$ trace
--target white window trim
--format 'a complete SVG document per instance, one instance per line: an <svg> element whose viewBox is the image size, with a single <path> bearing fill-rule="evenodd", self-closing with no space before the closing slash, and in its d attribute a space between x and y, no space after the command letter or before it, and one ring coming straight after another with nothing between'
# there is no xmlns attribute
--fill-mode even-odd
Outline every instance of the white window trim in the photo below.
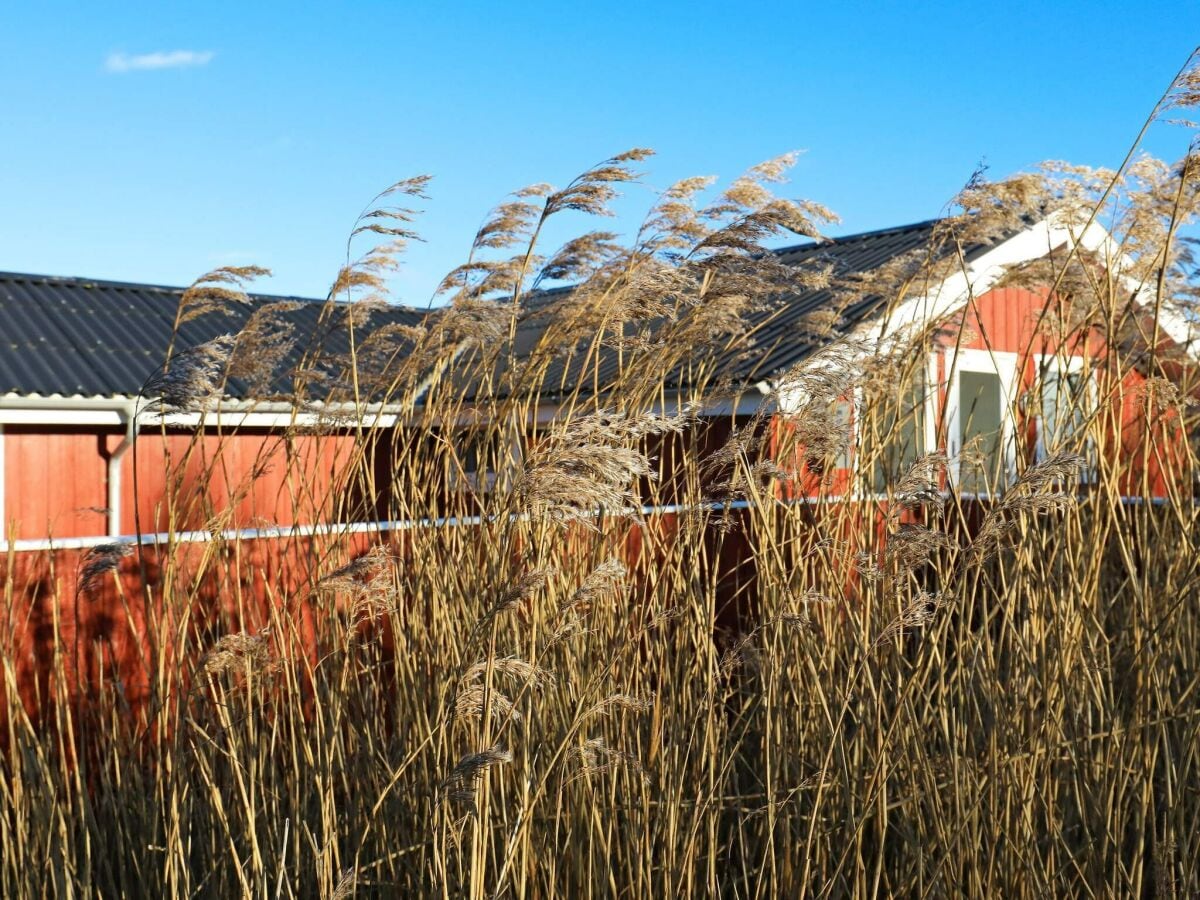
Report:
<svg viewBox="0 0 1200 900"><path fill-rule="evenodd" d="M1016 474L1016 440L1014 411L1016 398L1018 354L1013 352L969 349L958 349L945 352L948 377L946 396L947 412L947 432L946 437L949 475L953 484L961 485L961 450L960 441L962 412L958 400L960 390L959 377L962 372L997 374L1000 384L1001 449L1006 483L1011 483Z"/></svg>
<svg viewBox="0 0 1200 900"><path fill-rule="evenodd" d="M1031 356L1035 367L1033 396L1036 400L1036 415L1035 462L1043 462L1049 455L1044 443L1045 429L1042 398L1042 382L1047 372L1056 371L1059 376L1077 374L1086 375L1086 387L1088 394L1088 408L1086 412L1090 418L1098 408L1099 392L1094 372L1088 369L1086 357L1077 355L1039 354ZM1085 454L1087 462L1079 477L1080 482L1085 484L1094 480L1096 463L1093 443L1089 434Z"/></svg>
<svg viewBox="0 0 1200 900"><path fill-rule="evenodd" d="M940 411L939 406L942 384L939 372L939 364L945 355L942 350L936 350L927 354L927 367L925 385L924 450L927 454L939 450L938 435L938 424L940 420Z"/></svg>
<svg viewBox="0 0 1200 900"><path fill-rule="evenodd" d="M850 488L844 499L885 501L889 499L889 494L865 490L860 486L870 483L871 475L863 470L861 449L864 436L860 429L865 414L863 389L860 384L853 388L852 421L849 433L849 445L850 465L847 470ZM938 349L926 353L922 403L924 404L922 447L918 457L934 452L937 448L937 432L939 405L938 363L942 354Z"/></svg>

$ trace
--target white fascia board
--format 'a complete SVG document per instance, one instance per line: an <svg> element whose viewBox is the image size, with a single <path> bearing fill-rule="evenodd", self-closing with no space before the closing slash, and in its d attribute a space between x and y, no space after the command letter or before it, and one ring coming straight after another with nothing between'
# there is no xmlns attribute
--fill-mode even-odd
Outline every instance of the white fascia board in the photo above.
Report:
<svg viewBox="0 0 1200 900"><path fill-rule="evenodd" d="M0 424L21 425L62 425L85 426L109 426L116 427L122 425L124 421L120 409L66 409L44 408L11 408L7 406L0 406Z"/></svg>
<svg viewBox="0 0 1200 900"><path fill-rule="evenodd" d="M288 403L225 401L215 408L203 412L161 413L152 406L138 411L138 420L144 426L164 425L194 428L201 424L212 427L247 427L276 428L316 425L325 421L322 416L356 414L354 404L341 404L300 412ZM102 426L123 427L132 415L139 402L137 398L115 397L111 398L61 397L10 394L0 397L0 424ZM398 417L380 403L359 408L365 428L390 427Z"/></svg>
<svg viewBox="0 0 1200 900"><path fill-rule="evenodd" d="M261 428L278 429L296 426L311 426L329 422L319 414L283 412L218 410L199 413L147 413L138 417L143 426L159 426L195 428L202 424L207 427L250 428ZM392 427L398 416L377 412L363 413L362 426L367 429Z"/></svg>
<svg viewBox="0 0 1200 900"><path fill-rule="evenodd" d="M6 394L0 398L0 423L35 425L48 424L122 426L130 416L136 401L132 398L119 397L105 398L72 397Z"/></svg>

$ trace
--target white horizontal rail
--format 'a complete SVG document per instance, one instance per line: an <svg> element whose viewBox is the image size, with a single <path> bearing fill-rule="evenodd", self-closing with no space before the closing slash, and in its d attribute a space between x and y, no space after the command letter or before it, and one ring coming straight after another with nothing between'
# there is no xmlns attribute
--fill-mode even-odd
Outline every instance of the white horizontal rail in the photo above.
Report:
<svg viewBox="0 0 1200 900"><path fill-rule="evenodd" d="M109 544L156 545L187 543L200 543L216 540L245 540L278 539L339 534L359 534L422 528L450 527L481 524L482 518L478 516L466 517L448 517L411 520L344 523L303 524L262 528L228 529L216 532L205 530L148 533L140 535L98 536L34 539L21 539L0 543L0 552L11 551L20 552L54 550L85 549Z"/></svg>
<svg viewBox="0 0 1200 900"><path fill-rule="evenodd" d="M0 553L86 549L110 544L159 545L206 542L211 541L265 540L317 536L381 533L420 529L476 526L496 518L477 516L449 516L368 522L307 524L261 528L228 529L217 532L202 530L150 533L137 535L23 539L0 541ZM700 510L739 510L751 508L751 501L740 501L642 506L641 515L658 515ZM787 505L803 504L812 505L829 502L883 502L893 499L883 494L852 496L799 497L781 501ZM1122 496L1121 504L1163 506L1170 498ZM987 494L960 494L959 500L984 501L994 498ZM1075 499L1085 502L1095 499L1094 493L1079 494ZM598 510L589 513L593 518L605 515L604 511ZM1200 499L1192 499L1192 505L1200 505ZM941 492L943 497L950 499L948 492Z"/></svg>
<svg viewBox="0 0 1200 900"><path fill-rule="evenodd" d="M214 540L227 541L277 539L316 536L378 533L420 529L483 525L485 516L450 516L369 522L312 524L261 528L228 529L217 532L202 530L148 533L139 535L22 539L0 542L0 553L85 549L112 544L143 545L159 545L189 543L202 543ZM749 509L749 501L734 501L729 503L681 504L641 507L641 515L669 514L704 508L713 509ZM603 511L597 510L589 514L595 518L604 515ZM486 517L486 521L494 521L495 517Z"/></svg>

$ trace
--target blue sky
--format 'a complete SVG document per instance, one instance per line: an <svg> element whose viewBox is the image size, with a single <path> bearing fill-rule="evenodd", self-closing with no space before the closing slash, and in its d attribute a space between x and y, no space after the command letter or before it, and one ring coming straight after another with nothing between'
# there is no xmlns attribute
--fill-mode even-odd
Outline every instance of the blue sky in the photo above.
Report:
<svg viewBox="0 0 1200 900"><path fill-rule="evenodd" d="M213 3L9 4L0 39L0 269L181 285L219 264L260 263L276 271L262 290L322 297L345 255L345 236L364 202L394 180L423 172L436 176L421 229L426 237L394 283L398 300L424 306L439 276L463 258L482 215L509 191L534 181L563 184L587 165L632 146L655 147L644 187L632 187L615 227L630 229L656 189L688 174L734 176L750 165L793 148L805 151L785 192L826 203L843 217L837 234L934 217L981 161L998 177L1050 158L1105 165L1117 164L1157 97L1200 37L1200 3L1012 3L744 4L718 3L563 4ZM1147 149L1164 157L1180 157L1189 137L1178 129L1156 128ZM563 225L576 233L594 225L577 220Z"/></svg>

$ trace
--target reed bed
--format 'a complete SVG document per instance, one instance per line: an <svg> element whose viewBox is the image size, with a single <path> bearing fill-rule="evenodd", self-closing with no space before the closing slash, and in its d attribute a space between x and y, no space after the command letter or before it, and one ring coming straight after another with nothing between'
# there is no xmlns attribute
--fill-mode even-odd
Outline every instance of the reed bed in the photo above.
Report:
<svg viewBox="0 0 1200 900"><path fill-rule="evenodd" d="M286 306L236 318L256 269L211 272L183 296L177 323L229 315L239 329L198 348L179 345L145 389L143 411L210 411L232 377L268 396L285 366L295 426L262 441L261 458L286 467L295 502L322 521L414 523L371 535L333 533L279 541L279 565L256 571L256 542L222 535L263 465L230 482L221 449L241 435L200 425L188 449L163 461L177 477L154 528L200 522L215 536L204 544L101 548L56 578L55 610L36 696L28 693L22 618L31 601L6 579L0 821L0 893L6 896L876 897L1194 896L1200 892L1200 576L1192 371L1173 349L1145 336L1147 307L1130 304L1130 283L1154 295L1149 311L1190 304L1196 289L1185 229L1197 208L1197 158L1169 166L1132 153L1118 172L1054 166L996 183L972 179L924 250L867 277L781 265L762 243L785 233L817 236L835 217L819 204L776 197L790 158L764 163L722 189L694 178L664 190L631 241L594 230L547 252L543 235L605 211L650 153L638 149L600 163L563 188L527 187L492 210L422 326L372 325L429 183L410 179L377 196L359 221L322 315L347 341L337 355L286 328ZM1102 400L1072 412L1078 425L1039 458L1022 443L1016 473L978 499L947 479L945 455L903 447L914 375L937 329L887 338L843 328L843 312L865 301L892 308L963 266L966 250L1046 214L1109 228L1128 263L1063 250L1008 277L1054 296L1038 329L1068 352L1074 335L1103 334L1104 352L1088 359ZM764 396L724 377L789 290L828 287L831 305L794 338L815 348ZM104 646L79 642L66 611L87 603L110 603L141 651L140 680L113 678ZM331 480L280 445L311 434L343 442ZM1196 101L1196 69L1189 64L1151 116L1157 123ZM1153 485L1133 459L1169 460L1166 493ZM193 489L196 468L224 485L221 497ZM147 425L134 448L145 459L159 425ZM849 481L834 480L839 457L855 460ZM840 410L856 399L853 441Z"/></svg>

